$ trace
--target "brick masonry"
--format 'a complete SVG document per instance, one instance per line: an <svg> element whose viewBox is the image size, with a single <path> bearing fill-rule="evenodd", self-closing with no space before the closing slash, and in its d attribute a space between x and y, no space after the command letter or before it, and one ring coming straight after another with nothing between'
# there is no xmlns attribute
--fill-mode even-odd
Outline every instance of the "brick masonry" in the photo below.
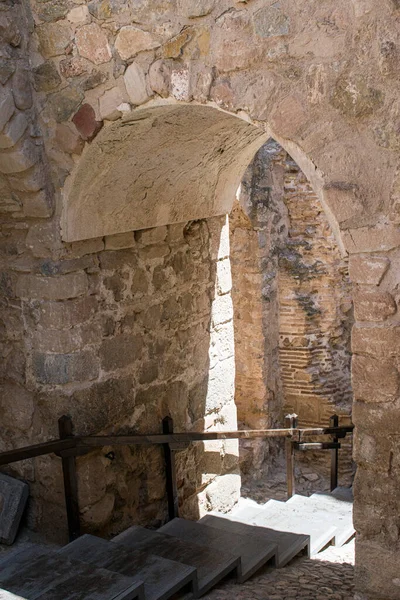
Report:
<svg viewBox="0 0 400 600"><path fill-rule="evenodd" d="M279 145L269 141L256 155L243 180L239 200L230 216L232 241L233 299L235 311L236 379L235 399L238 409L238 419L243 426L253 428L276 424L283 425L285 414L297 413L301 427L326 426L332 414L337 413L345 424L350 420L352 397L350 374L350 333L353 322L347 259L342 257L319 200L299 168ZM271 463L272 444L260 444L257 449L245 441L241 444L242 468L252 478L264 478ZM352 474L351 443L349 439L343 443L340 474L342 483L350 483ZM319 454L298 455L297 462L326 465L330 457Z"/></svg>

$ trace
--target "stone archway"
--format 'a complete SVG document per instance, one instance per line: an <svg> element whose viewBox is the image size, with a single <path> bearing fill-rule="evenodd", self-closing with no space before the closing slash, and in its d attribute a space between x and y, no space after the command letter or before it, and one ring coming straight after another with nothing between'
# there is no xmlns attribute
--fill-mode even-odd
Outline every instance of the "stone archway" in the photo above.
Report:
<svg viewBox="0 0 400 600"><path fill-rule="evenodd" d="M355 514L358 533L358 588L361 598L398 598L398 525L398 445L396 439L399 423L398 376L398 249L400 245L398 206L398 114L398 37L396 27L399 5L395 0L386 0L378 5L364 0L292 3L288 0L269 6L259 0L243 3L203 1L181 2L142 0L133 7L121 0L75 5L8 4L1 17L6 64L2 66L1 82L8 99L3 106L0 166L4 229L2 286L5 299L5 355L4 384L11 402L2 409L16 434L11 439L29 442L53 430L40 411L63 397L59 405L68 406L84 366L92 378L82 399L81 410L86 420L98 397L96 361L90 351L90 338L76 336L79 319L95 310L93 299L98 285L98 255L106 246L123 248L135 241L132 235L111 239L96 237L72 243L63 242L60 233L61 194L66 178L79 168L83 146L96 143L96 132L136 106L166 103L211 103L260 127L275 138L299 164L319 194L350 258L350 273L353 281L356 323L353 336L357 474ZM56 385L40 379L45 365L69 380ZM52 337L53 318L63 325L62 333ZM35 93L25 72L30 64ZM30 464L23 471L28 478L35 478ZM41 472L48 478L50 470L43 466Z"/></svg>

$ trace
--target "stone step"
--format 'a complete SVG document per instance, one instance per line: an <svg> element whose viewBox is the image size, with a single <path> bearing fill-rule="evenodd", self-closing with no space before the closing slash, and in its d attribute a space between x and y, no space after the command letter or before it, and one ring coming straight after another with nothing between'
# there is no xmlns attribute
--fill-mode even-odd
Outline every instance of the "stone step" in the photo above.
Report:
<svg viewBox="0 0 400 600"><path fill-rule="evenodd" d="M230 532L222 529L218 529L207 525L202 522L196 522L178 518L175 518L157 531L168 534L178 538L184 541L189 541L196 540L196 543L218 550L226 548L233 554L240 556L240 571L238 575L238 580L240 583L245 581L250 577L259 569L272 559L275 563L275 558L277 554L277 545L252 536Z"/></svg>
<svg viewBox="0 0 400 600"><path fill-rule="evenodd" d="M218 551L193 542L183 541L170 535L154 531L138 526L133 526L115 537L112 542L137 550L141 550L191 566L197 569L197 582L194 586L194 596L198 597L204 594L228 574L240 569L240 557L232 554L227 549L222 548Z"/></svg>
<svg viewBox="0 0 400 600"><path fill-rule="evenodd" d="M335 536L334 545L340 547L352 538L355 533L353 525L352 506L351 502L344 502L335 498L329 494L324 494L315 494L310 497L295 495L286 502L293 512L307 520L325 520L326 524L335 526L337 529Z"/></svg>
<svg viewBox="0 0 400 600"><path fill-rule="evenodd" d="M310 539L308 535L290 533L277 531L266 527L260 527L251 525L241 521L239 517L235 517L230 514L215 513L209 514L202 518L199 522L215 528L224 530L235 535L244 535L251 536L252 539L259 539L260 543L271 544L276 544L278 551L276 558L276 568L282 568L298 554L304 552L309 556L309 547Z"/></svg>
<svg viewBox="0 0 400 600"><path fill-rule="evenodd" d="M252 513L250 514L255 514L261 510L261 508L265 505L261 504L257 504L256 500L252 500L249 498L239 498L239 501L235 505L230 512L231 515L235 517L239 517L244 514Z"/></svg>
<svg viewBox="0 0 400 600"><path fill-rule="evenodd" d="M0 578L0 598L17 598L27 600L91 600L145 600L143 583L122 575L75 560L71 560L57 552L40 547L31 546L14 553L1 563Z"/></svg>
<svg viewBox="0 0 400 600"><path fill-rule="evenodd" d="M285 503L274 500L269 500L266 504L260 507L260 511L255 514L243 514L240 518L240 520L249 524L263 527L267 527L278 531L309 535L310 537L310 554L314 555L327 545L333 541L337 532L336 527L327 522L325 518L314 518L309 520L296 512L292 511L290 506Z"/></svg>
<svg viewBox="0 0 400 600"><path fill-rule="evenodd" d="M166 600L184 588L193 589L193 582L197 577L197 572L194 567L139 550L133 550L91 535L86 534L64 547L59 553L70 558L82 561L132 578L144 582L145 600Z"/></svg>

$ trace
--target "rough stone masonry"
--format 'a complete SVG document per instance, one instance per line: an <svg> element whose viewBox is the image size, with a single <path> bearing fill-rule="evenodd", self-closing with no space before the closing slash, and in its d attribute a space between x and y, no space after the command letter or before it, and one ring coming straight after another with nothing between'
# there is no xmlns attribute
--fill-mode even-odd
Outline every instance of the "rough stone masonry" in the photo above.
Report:
<svg viewBox="0 0 400 600"><path fill-rule="evenodd" d="M1 449L36 442L55 434L56 417L67 411L73 415L78 431L101 432L153 424L153 399L157 397L157 415L168 409L181 427L235 426L231 310L227 253L210 252L210 218L229 213L244 169L269 136L277 140L301 168L321 202L341 252L348 255L355 321L352 334L356 477L355 493L356 557L356 588L359 600L400 599L399 560L400 552L398 494L400 479L399 319L400 205L399 137L400 5L398 0L308 0L271 2L222 0L90 0L0 1L0 140L2 340ZM90 526L116 530L133 517L149 524L162 517L161 473L152 489L145 473L160 469L160 456L126 454L111 461L109 452L80 460L80 483L83 517ZM182 455L182 497L197 510L196 491L204 493L203 507L234 500L238 487L236 448L198 449L211 459L203 468L192 450ZM32 483L31 524L58 523L63 508L58 460L43 459L17 465L18 473ZM216 357L204 342L215 337L221 345ZM180 242L173 241L176 223L186 228ZM171 276L181 280L173 293L168 286ZM154 305L159 306L146 325L143 319ZM168 340L182 349L167 352ZM218 474L228 487L221 491Z"/></svg>

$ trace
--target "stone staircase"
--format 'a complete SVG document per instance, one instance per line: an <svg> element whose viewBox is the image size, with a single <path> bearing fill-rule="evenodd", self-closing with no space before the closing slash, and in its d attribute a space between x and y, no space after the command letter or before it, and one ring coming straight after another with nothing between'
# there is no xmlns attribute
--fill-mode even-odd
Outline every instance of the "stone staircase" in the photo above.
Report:
<svg viewBox="0 0 400 600"><path fill-rule="evenodd" d="M58 551L39 546L32 546L16 551L0 562L0 600L166 600L172 597L196 598L203 595L229 574L234 575L240 584L266 565L280 569L299 553L315 554L328 544L342 545L353 536L351 490L339 488L330 494L314 494L309 498L296 495L286 502L270 501L261 506L250 500L242 499L230 514L211 513L196 522L177 518L155 531L134 525L110 541L86 534Z"/></svg>

